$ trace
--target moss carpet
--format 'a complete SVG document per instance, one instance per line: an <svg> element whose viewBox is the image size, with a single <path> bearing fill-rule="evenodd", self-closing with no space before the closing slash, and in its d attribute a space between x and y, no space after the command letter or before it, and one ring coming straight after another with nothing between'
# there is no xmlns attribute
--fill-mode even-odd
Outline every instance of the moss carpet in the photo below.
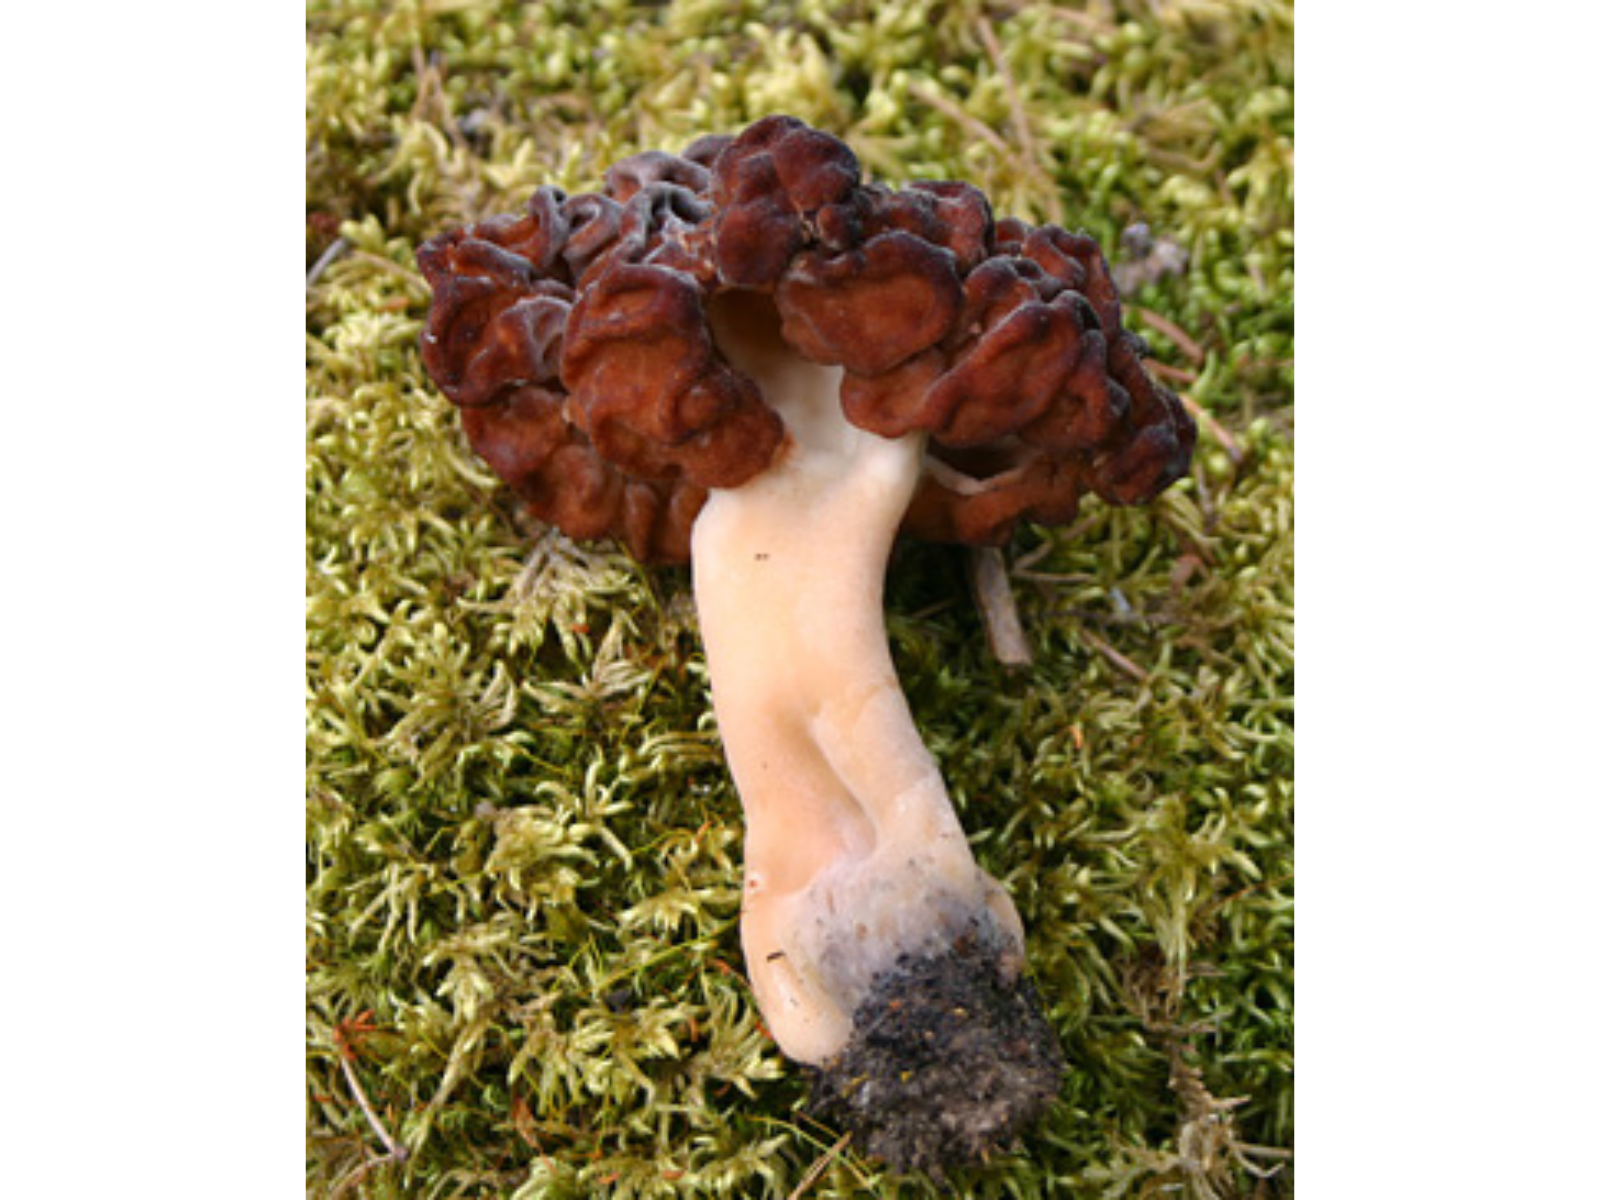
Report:
<svg viewBox="0 0 1600 1200"><path fill-rule="evenodd" d="M884 180L963 177L986 190L998 212L1063 223L1098 237L1123 278L1129 325L1149 339L1167 382L1203 414L1193 475L1144 511L1115 511L1091 501L1072 529L1024 529L1007 554L1036 666L1012 677L990 655L955 549L909 544L897 551L888 592L890 638L908 696L984 867L1008 886L1028 926L1031 965L1071 1064L1059 1103L1014 1151L957 1177L958 1195L1284 1197L1292 1191L1293 13L1279 0L1021 4L948 0L513 4L312 0L307 9L307 1192L320 1197L936 1196L929 1180L890 1177L804 1111L805 1081L764 1036L740 968L740 805L721 762L684 570L645 570L609 546L578 546L520 518L421 369L416 340L429 300L412 251L444 227L518 207L538 183L592 190L613 158L786 111L839 135Z"/></svg>

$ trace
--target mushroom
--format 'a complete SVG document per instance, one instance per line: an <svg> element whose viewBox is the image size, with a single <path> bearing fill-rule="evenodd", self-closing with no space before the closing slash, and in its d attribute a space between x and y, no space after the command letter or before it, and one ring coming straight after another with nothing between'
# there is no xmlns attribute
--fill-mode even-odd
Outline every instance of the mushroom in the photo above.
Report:
<svg viewBox="0 0 1600 1200"><path fill-rule="evenodd" d="M1024 968L1023 926L1013 901L973 858L935 761L919 736L890 658L882 609L885 566L898 534L978 545L1001 544L1020 521L1068 522L1087 492L1115 505L1147 501L1186 471L1195 433L1190 416L1143 371L1144 343L1122 328L1117 293L1096 242L1054 226L994 218L981 191L960 182L915 182L901 190L866 181L846 144L791 117L769 116L735 136L702 137L677 156L651 150L614 164L597 194L538 188L524 211L439 235L417 253L435 297L421 341L425 367L461 413L471 444L537 516L577 538L616 537L644 562L690 562L717 723L747 820L741 935L748 975L767 1028L787 1056L813 1069L813 1101L857 1132L857 1145L903 1170L969 1161L1010 1140L1058 1091L1064 1059Z"/></svg>

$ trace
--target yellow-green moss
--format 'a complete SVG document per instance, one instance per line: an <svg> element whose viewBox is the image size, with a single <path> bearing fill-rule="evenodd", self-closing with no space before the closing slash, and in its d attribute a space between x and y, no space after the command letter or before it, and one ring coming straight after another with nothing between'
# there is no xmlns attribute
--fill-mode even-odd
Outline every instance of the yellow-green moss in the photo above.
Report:
<svg viewBox="0 0 1600 1200"><path fill-rule="evenodd" d="M1010 554L1038 667L1017 681L990 660L953 550L903 546L889 587L890 635L908 694L985 865L1009 886L1029 926L1032 963L1073 1065L1060 1104L1016 1152L960 1179L967 1196L1249 1195L1291 1140L1293 99L1291 7L1277 1L1140 4L822 3L538 4L313 0L308 9L307 345L308 1165L311 1194L384 1197L790 1196L929 1196L925 1180L889 1180L802 1112L803 1082L762 1033L738 958L740 809L720 760L684 572L644 570L606 547L579 547L522 523L422 371L415 344L428 296L411 258L419 241L456 222L517 206L538 182L592 188L610 159L786 110L846 137L877 176L970 178L1003 210L1089 230L1114 256L1133 222L1184 251L1187 266L1133 289L1126 306L1180 390L1208 411L1194 475L1144 512L1089 507L1072 530L1024 530ZM409 1151L389 1162L339 1062L341 1043L378 1119ZM1287 1168L1258 1194L1288 1195Z"/></svg>

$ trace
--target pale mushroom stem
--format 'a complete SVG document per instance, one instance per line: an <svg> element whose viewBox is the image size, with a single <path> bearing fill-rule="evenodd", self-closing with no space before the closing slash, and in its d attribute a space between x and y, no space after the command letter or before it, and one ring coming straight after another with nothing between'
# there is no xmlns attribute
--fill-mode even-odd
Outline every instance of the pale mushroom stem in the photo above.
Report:
<svg viewBox="0 0 1600 1200"><path fill-rule="evenodd" d="M879 978L910 956L940 953L965 937L985 943L1013 975L1022 965L1022 925L1009 896L975 863L934 759L917 732L889 653L883 615L883 580L889 552L921 473L922 438L886 439L854 427L840 411L841 370L802 360L779 338L774 315L761 297L731 296L711 313L719 349L754 380L784 421L789 439L774 466L738 489L713 491L693 530L694 586L719 729L747 819L742 940L751 980L767 1025L782 1049L797 1061L822 1065L845 1047L858 1008Z"/></svg>

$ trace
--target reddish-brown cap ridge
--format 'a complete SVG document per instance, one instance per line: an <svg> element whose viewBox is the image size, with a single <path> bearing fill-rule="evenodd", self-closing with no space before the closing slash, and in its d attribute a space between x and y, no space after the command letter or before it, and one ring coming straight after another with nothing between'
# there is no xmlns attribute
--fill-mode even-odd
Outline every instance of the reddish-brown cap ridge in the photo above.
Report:
<svg viewBox="0 0 1600 1200"><path fill-rule="evenodd" d="M1142 341L1122 328L1118 296L1097 243L1054 226L994 219L983 193L962 182L918 182L900 190L862 181L858 162L846 144L791 117L774 115L738 134L701 137L678 156L651 150L612 165L600 193L575 195L540 187L521 212L439 235L418 250L418 262L435 294L422 339L423 364L457 406L474 447L538 517L577 537L615 536L646 561L686 561L690 527L710 488L735 488L766 469L783 442L783 424L754 383L720 354L706 315L715 297L742 289L768 295L796 354L844 369L841 405L852 423L885 436L928 434L927 471L903 527L919 536L972 543L1003 542L1019 520L1067 522L1086 491L1118 505L1146 502L1186 471L1196 430L1180 402L1145 373Z"/></svg>

